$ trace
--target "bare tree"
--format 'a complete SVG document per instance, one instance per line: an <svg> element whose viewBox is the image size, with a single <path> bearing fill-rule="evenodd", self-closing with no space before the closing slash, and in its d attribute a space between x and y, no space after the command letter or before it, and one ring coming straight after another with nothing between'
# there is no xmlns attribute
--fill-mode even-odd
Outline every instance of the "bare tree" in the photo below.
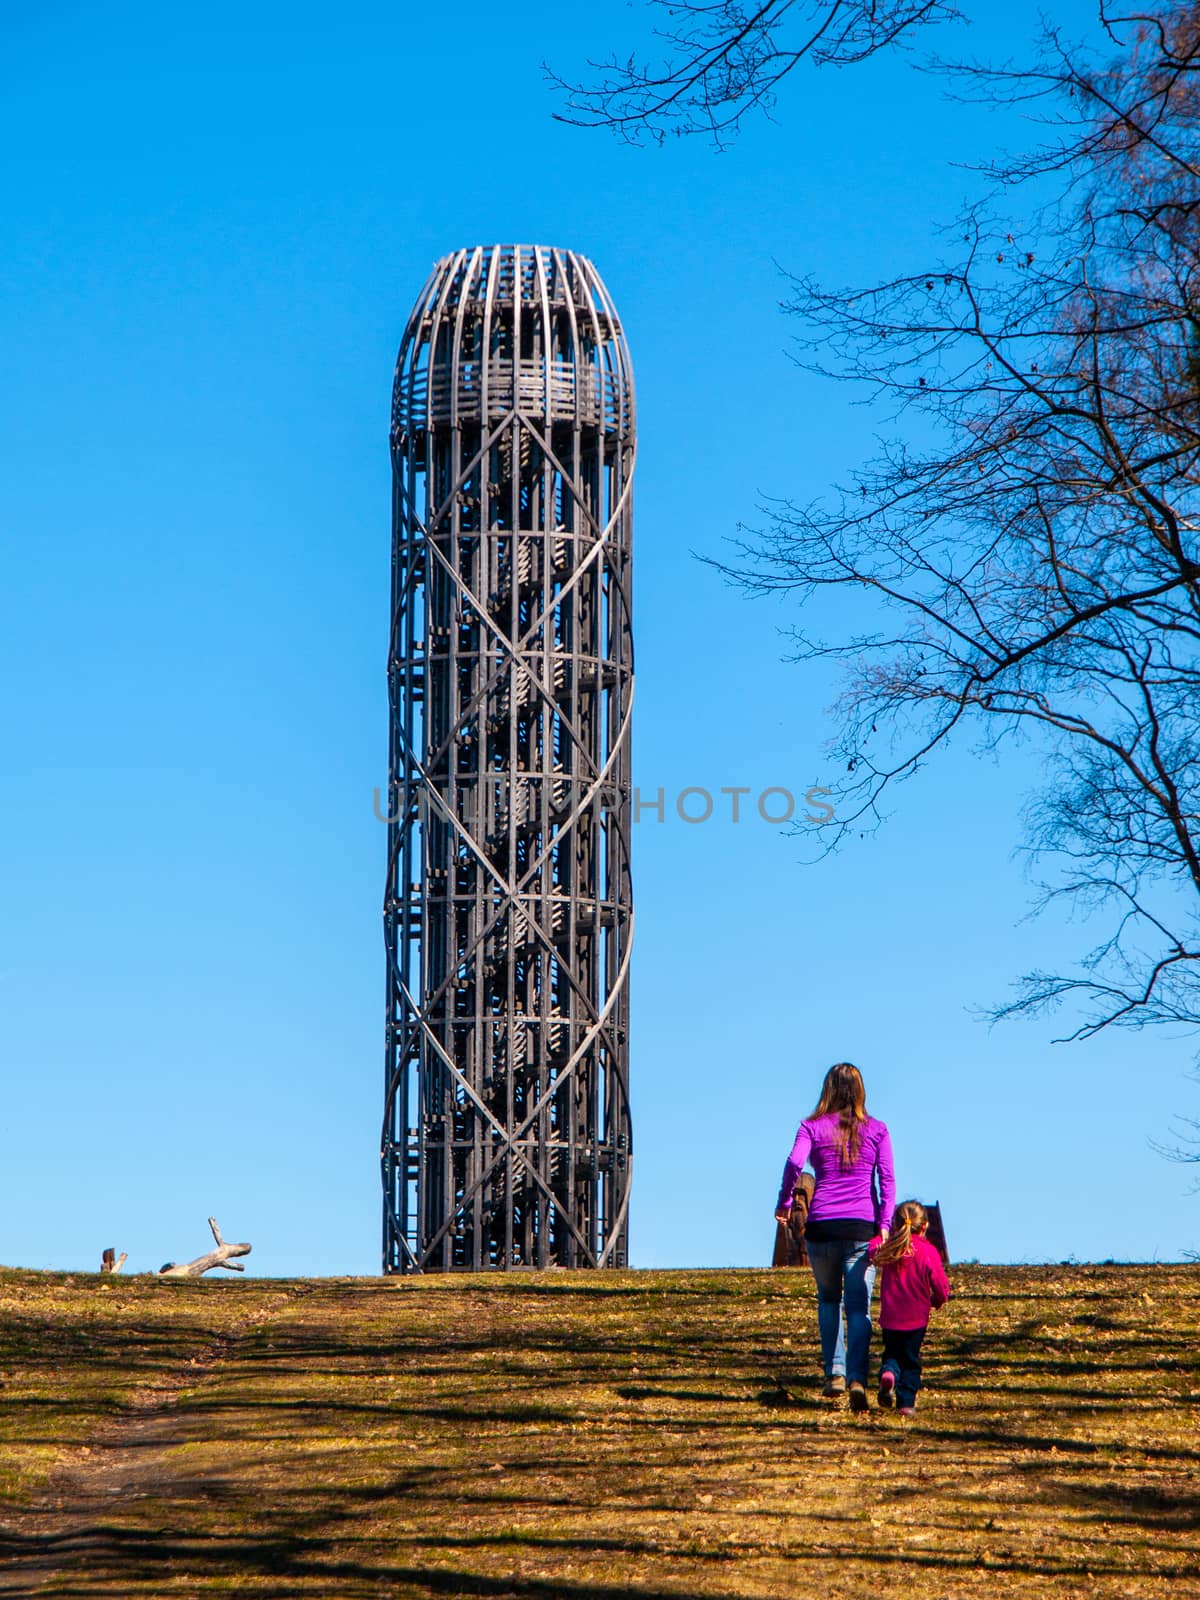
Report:
<svg viewBox="0 0 1200 1600"><path fill-rule="evenodd" d="M656 64L639 63L635 57L591 62L592 82L571 84L547 69L550 79L564 92L566 107L558 119L578 125L608 128L630 142L662 141L667 134L706 133L720 146L735 134L747 112L772 110L782 81L803 61L847 66L906 39L921 26L958 17L957 9L945 0L765 0L746 4L736 0L647 0L647 5L664 19L653 35L665 56Z"/></svg>
<svg viewBox="0 0 1200 1600"><path fill-rule="evenodd" d="M977 91L1041 104L1052 133L1043 148L1017 165L995 170L987 198L961 221L952 255L926 270L863 288L834 290L800 279L789 303L801 322L799 359L811 369L857 387L887 414L889 435L850 480L822 503L774 502L727 570L753 590L787 590L803 601L842 590L859 606L860 630L833 642L798 633L797 655L842 664L837 751L845 765L828 842L877 818L883 795L954 735L969 729L991 749L1025 734L1043 759L1046 782L1029 806L1030 841L1043 869L1043 900L1067 900L1101 917L1102 937L1074 972L1029 974L1004 1014L1048 1008L1069 996L1081 1005L1074 1038L1114 1025L1200 1021L1200 80L1200 3L1106 22L1120 56L1099 68L1047 34L1041 64L1028 73L964 74ZM1042 202L1021 224L998 219L1018 183L1033 183Z"/></svg>

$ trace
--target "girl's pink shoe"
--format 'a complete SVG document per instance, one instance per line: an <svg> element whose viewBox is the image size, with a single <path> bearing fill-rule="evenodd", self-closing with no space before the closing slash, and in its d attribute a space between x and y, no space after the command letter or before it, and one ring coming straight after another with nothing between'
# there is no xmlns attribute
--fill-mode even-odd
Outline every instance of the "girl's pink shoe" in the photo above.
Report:
<svg viewBox="0 0 1200 1600"><path fill-rule="evenodd" d="M911 1417L915 1415L915 1407L911 1406L901 1406L897 1414L902 1417Z"/></svg>
<svg viewBox="0 0 1200 1600"><path fill-rule="evenodd" d="M890 1370L884 1370L880 1376L877 1400L880 1406L886 1408L893 1406L896 1381L895 1374Z"/></svg>

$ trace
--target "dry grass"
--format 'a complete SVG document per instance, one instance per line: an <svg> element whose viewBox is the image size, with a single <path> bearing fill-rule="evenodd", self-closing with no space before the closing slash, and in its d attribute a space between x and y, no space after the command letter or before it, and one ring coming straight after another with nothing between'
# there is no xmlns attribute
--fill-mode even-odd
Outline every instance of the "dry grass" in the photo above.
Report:
<svg viewBox="0 0 1200 1600"><path fill-rule="evenodd" d="M808 1274L756 1272L563 1273L403 1281L185 1282L0 1272L0 1590L37 1595L474 1596L616 1600L617 1596L860 1596L929 1599L981 1594L1112 1597L1197 1595L1200 1269L1162 1267L958 1268L954 1300L927 1340L927 1391L913 1423L873 1410L861 1420L818 1400L813 1295Z"/></svg>

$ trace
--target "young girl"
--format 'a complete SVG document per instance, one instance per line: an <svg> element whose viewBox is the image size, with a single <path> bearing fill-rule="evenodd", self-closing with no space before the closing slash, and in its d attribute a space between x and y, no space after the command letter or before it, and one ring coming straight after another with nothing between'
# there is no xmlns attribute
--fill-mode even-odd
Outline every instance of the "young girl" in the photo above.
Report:
<svg viewBox="0 0 1200 1600"><path fill-rule="evenodd" d="M949 1297L949 1286L939 1253L927 1240L928 1216L924 1207L914 1199L897 1206L890 1236L873 1239L868 1249L873 1262L881 1268L880 1325L883 1347L878 1396L879 1406L890 1407L896 1399L900 1416L913 1416L921 1377L920 1351L931 1311L945 1304Z"/></svg>

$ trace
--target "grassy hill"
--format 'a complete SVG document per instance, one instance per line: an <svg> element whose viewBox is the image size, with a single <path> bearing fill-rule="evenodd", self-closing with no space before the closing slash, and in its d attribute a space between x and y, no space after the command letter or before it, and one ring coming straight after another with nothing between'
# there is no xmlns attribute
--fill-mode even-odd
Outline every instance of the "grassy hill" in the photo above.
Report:
<svg viewBox="0 0 1200 1600"><path fill-rule="evenodd" d="M616 1600L616 1596L844 1596L924 1600L983 1595L1134 1597L1200 1595L1200 1269L1180 1266L1023 1268L956 1268L953 1304L937 1318L927 1345L927 1390L913 1422L873 1409L861 1420L818 1398L814 1299L808 1273L755 1271L574 1273L404 1280L184 1281L0 1271L0 1593L49 1595L474 1596Z"/></svg>

